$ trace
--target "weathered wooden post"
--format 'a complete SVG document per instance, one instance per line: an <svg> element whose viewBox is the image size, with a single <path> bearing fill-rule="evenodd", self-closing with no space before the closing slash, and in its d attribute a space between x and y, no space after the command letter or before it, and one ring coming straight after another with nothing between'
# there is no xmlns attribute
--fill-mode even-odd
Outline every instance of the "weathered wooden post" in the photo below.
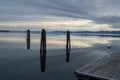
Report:
<svg viewBox="0 0 120 80"><path fill-rule="evenodd" d="M30 49L30 30L27 30L26 42L27 44L27 49Z"/></svg>
<svg viewBox="0 0 120 80"><path fill-rule="evenodd" d="M45 72L46 66L46 33L45 29L42 29L41 36L41 41L40 50L40 54L41 66L41 72Z"/></svg>
<svg viewBox="0 0 120 80"><path fill-rule="evenodd" d="M69 62L70 52L71 48L70 35L70 31L67 31L67 35L66 44L66 62L68 63Z"/></svg>

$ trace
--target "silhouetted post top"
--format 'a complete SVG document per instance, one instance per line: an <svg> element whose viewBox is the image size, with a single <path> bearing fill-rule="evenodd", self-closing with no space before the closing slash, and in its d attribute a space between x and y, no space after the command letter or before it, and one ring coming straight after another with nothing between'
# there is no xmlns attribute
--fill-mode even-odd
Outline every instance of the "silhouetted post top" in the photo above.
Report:
<svg viewBox="0 0 120 80"><path fill-rule="evenodd" d="M42 29L42 34L46 32L45 29Z"/></svg>
<svg viewBox="0 0 120 80"><path fill-rule="evenodd" d="M27 31L30 32L29 28Z"/></svg>

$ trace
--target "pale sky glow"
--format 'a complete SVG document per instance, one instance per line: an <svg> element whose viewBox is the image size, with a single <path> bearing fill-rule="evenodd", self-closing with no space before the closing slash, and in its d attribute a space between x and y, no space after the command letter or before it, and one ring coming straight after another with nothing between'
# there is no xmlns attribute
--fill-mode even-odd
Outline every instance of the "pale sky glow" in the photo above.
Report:
<svg viewBox="0 0 120 80"><path fill-rule="evenodd" d="M28 28L33 29L37 29L41 28L39 29L43 28L57 30L88 30L86 31L90 30L92 31L107 30L117 30L119 29L111 28L110 25L106 24L97 24L92 21L85 19L79 19L75 20L71 19L71 20L61 18L61 19L54 21L55 17L52 22L52 20L47 21L49 20L45 21L18 21L0 22L0 26L2 26L1 28L1 30L3 26L3 29L12 29L10 28L15 29L23 29L21 28L26 29Z"/></svg>
<svg viewBox="0 0 120 80"><path fill-rule="evenodd" d="M118 0L77 0L70 0L72 1L66 0L18 0L0 0L0 29L35 29L44 28L54 30L88 30L88 27L90 31L110 30L120 30L120 13L119 15L120 11L120 1Z"/></svg>
<svg viewBox="0 0 120 80"><path fill-rule="evenodd" d="M39 26L44 26L49 25L51 27L52 26L65 25L72 26L70 25L79 26L84 25L93 21L85 20L60 20L58 21L43 21L45 22L41 21L43 22L39 21L40 22L36 21L23 21L9 22L0 22L0 26L19 26L30 25L28 26L32 25Z"/></svg>

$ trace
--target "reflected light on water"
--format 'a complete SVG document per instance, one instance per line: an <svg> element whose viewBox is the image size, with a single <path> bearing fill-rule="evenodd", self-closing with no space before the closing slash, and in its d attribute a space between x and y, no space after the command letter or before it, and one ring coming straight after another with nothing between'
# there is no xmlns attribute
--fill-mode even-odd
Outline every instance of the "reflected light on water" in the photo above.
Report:
<svg viewBox="0 0 120 80"><path fill-rule="evenodd" d="M105 37L91 36L81 36L71 35L71 42L72 48L80 48L91 47L95 45L96 44L106 44L111 43L112 40L120 40L120 38ZM66 35L48 35L47 38L47 47L51 49L52 48L56 48L54 49L59 48L65 48L66 44ZM21 36L13 35L15 36L10 35L8 36L0 37L0 42L15 43L24 43L25 45L26 41L26 36L25 33L23 37L23 35ZM40 44L40 34L38 35L39 34L35 34L33 35L32 33L31 38L31 44L35 46L35 45L39 46Z"/></svg>
<svg viewBox="0 0 120 80"><path fill-rule="evenodd" d="M4 37L0 38L1 43L2 42L6 42L17 43L21 43L25 42L25 39L24 38L20 38L19 36L19 38L13 37Z"/></svg>
<svg viewBox="0 0 120 80"><path fill-rule="evenodd" d="M104 37L100 37L92 36L85 36L79 37L81 36L77 37L78 36L74 37L71 39L72 43L73 46L81 48L84 47L91 47L95 44L106 44L111 43L112 40L120 40L120 38Z"/></svg>

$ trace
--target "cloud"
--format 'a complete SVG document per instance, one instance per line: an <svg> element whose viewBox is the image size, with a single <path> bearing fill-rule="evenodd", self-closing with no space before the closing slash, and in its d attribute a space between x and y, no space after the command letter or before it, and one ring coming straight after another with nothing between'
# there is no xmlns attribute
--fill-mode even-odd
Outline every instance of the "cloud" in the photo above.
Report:
<svg viewBox="0 0 120 80"><path fill-rule="evenodd" d="M79 20L77 19L89 20L93 22L90 24L100 25L109 25L109 28L120 29L119 27L120 17L120 8L119 10L120 1L118 0L83 0L0 0L0 22L21 21L40 21L47 21L45 22L52 21L61 21L61 18L66 20ZM98 29L100 29L99 26Z"/></svg>
<svg viewBox="0 0 120 80"><path fill-rule="evenodd" d="M120 20L120 16L114 16L108 15L110 16L103 16L91 18L91 20L92 18L94 22L100 24L108 24L112 26L110 27L116 28L120 28L120 24L119 26Z"/></svg>
<svg viewBox="0 0 120 80"><path fill-rule="evenodd" d="M86 4L89 4L85 2L89 1L90 2L89 0L84 1L80 0L74 0L76 1L72 0L71 1L67 0L61 0L63 1L59 0L19 0L21 1L13 0L0 0L0 14L3 15L19 15L17 16L26 15L51 15L55 16L53 15L59 16L74 17L72 18L76 17L74 18L86 17L90 15L89 11L94 8L90 7L91 6Z"/></svg>
<svg viewBox="0 0 120 80"><path fill-rule="evenodd" d="M120 16L104 16L100 17L96 17L96 19L95 17L96 21L104 23L111 23L109 24L114 23L119 23L120 21Z"/></svg>

